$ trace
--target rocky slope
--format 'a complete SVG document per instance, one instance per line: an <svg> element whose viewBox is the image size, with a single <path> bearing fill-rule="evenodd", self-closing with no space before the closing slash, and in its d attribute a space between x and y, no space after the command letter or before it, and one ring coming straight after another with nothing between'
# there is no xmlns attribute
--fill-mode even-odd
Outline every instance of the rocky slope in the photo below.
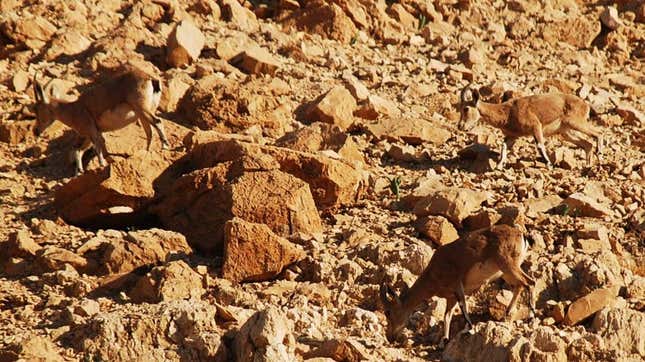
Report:
<svg viewBox="0 0 645 362"><path fill-rule="evenodd" d="M304 360L317 361L402 360L642 360L645 356L645 97L645 1L594 2L579 0L509 1L378 1L94 0L29 2L4 0L0 4L0 278L0 361L21 359L72 360ZM538 316L528 317L525 295L513 320L503 320L503 310L510 300L510 288L500 279L467 298L476 328L465 333L462 315L453 318L451 342L439 350L445 301L434 298L412 315L402 343L388 343L377 289L386 282L398 289L415 281L439 245L451 242L463 233L500 222L521 225L532 248L523 268L537 281L534 292ZM76 178L69 153L77 140L70 129L58 123L35 139L32 78L35 73L68 100L121 68L126 62L162 80L163 92L159 111L173 147L162 151L157 137L148 153L144 132L137 123L105 135L111 163L103 169L87 154L88 172ZM472 82L491 103L510 97L556 91L578 95L590 104L592 122L603 128L607 145L601 161L587 167L582 150L554 136L546 144L556 167L548 169L528 137L517 142L505 170L495 170L502 132L482 124L467 132L458 129L460 90Z"/></svg>

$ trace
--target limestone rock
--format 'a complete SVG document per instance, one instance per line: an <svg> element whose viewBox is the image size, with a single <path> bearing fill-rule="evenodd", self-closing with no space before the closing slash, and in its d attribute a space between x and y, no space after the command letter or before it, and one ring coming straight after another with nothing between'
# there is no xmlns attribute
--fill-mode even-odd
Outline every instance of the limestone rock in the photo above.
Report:
<svg viewBox="0 0 645 362"><path fill-rule="evenodd" d="M442 216L422 216L417 219L415 223L415 229L426 236L435 243L440 246L453 242L459 238L457 231L451 222Z"/></svg>
<svg viewBox="0 0 645 362"><path fill-rule="evenodd" d="M89 171L71 180L58 190L55 195L55 204L60 214L67 222L77 225L109 225L113 223L118 224L134 218L138 212L142 210L155 195L153 182L166 168L170 163L156 152L139 151L133 157L108 164L105 168ZM125 210L130 212L121 212Z"/></svg>
<svg viewBox="0 0 645 362"><path fill-rule="evenodd" d="M376 138L381 140L385 139L394 142L401 140L413 145L418 145L426 142L434 144L440 144L444 143L452 136L451 132L438 125L436 123L417 118L409 119L391 118L382 118L373 123L367 123L362 126Z"/></svg>
<svg viewBox="0 0 645 362"><path fill-rule="evenodd" d="M75 29L67 29L67 31L61 33L53 38L51 43L46 52L46 60L56 60L59 56L67 56L69 57L77 55L85 51L91 46L92 42L79 31Z"/></svg>
<svg viewBox="0 0 645 362"><path fill-rule="evenodd" d="M273 75L280 66L280 64L276 58L265 49L258 46L251 46L243 51L238 55L233 58L230 62L248 74L266 74Z"/></svg>
<svg viewBox="0 0 645 362"><path fill-rule="evenodd" d="M294 348L295 340L291 333L292 324L280 310L275 307L270 307L262 311L259 311L249 318L246 322L240 329L235 338L233 347L236 360L241 361L283 361L296 360L294 353Z"/></svg>
<svg viewBox="0 0 645 362"><path fill-rule="evenodd" d="M480 207L483 201L487 200L487 194L482 192L475 191L464 188L448 188L430 194L416 203L413 211L416 216L438 215L443 216L454 223L460 225L462 221Z"/></svg>
<svg viewBox="0 0 645 362"><path fill-rule="evenodd" d="M349 91L344 86L336 86L313 101L306 113L305 117L308 121L313 122L320 121L337 125L344 130L348 129L354 122L353 112L357 106L356 101Z"/></svg>
<svg viewBox="0 0 645 362"><path fill-rule="evenodd" d="M78 270L86 270L90 265L90 261L84 257L80 256L73 252L56 246L48 246L38 250L37 256L37 263L42 266L47 270L59 270L64 268L66 263Z"/></svg>
<svg viewBox="0 0 645 362"><path fill-rule="evenodd" d="M564 323L568 325L574 325L597 312L603 308L611 305L615 301L619 288L614 287L597 289L572 303L568 309L565 318Z"/></svg>
<svg viewBox="0 0 645 362"><path fill-rule="evenodd" d="M34 138L35 121L12 121L10 122L4 122L0 123L0 141L15 145Z"/></svg>
<svg viewBox="0 0 645 362"><path fill-rule="evenodd" d="M395 103L389 100L377 95L372 94L368 96L367 100L361 107L354 111L354 115L361 118L373 120L379 118L380 116L389 117L396 117L400 116L400 111Z"/></svg>
<svg viewBox="0 0 645 362"><path fill-rule="evenodd" d="M556 41L562 41L581 49L589 48L593 40L600 34L601 26L599 20L584 16L574 16L547 25L543 32L544 39L554 45Z"/></svg>
<svg viewBox="0 0 645 362"><path fill-rule="evenodd" d="M250 281L262 281L271 279L278 275L285 267L304 258L305 254L300 248L272 232L266 225L247 222L238 218L234 218L226 222L224 234L224 259L222 269L222 277L235 282Z"/></svg>
<svg viewBox="0 0 645 362"><path fill-rule="evenodd" d="M30 82L29 75L28 73L21 69L16 71L12 78L12 84L14 91L15 91L19 93L24 92L27 88Z"/></svg>
<svg viewBox="0 0 645 362"><path fill-rule="evenodd" d="M2 244L3 254L9 257L14 257L29 258L34 257L41 248L41 246L34 241L27 230L20 230L10 234L8 240Z"/></svg>
<svg viewBox="0 0 645 362"><path fill-rule="evenodd" d="M181 260L169 262L165 265L156 267L138 280L134 288L130 293L132 300L136 302L158 303L164 301L179 299L189 299L200 298L204 291L202 284L202 277L187 264Z"/></svg>
<svg viewBox="0 0 645 362"><path fill-rule="evenodd" d="M316 153L317 151L330 150L334 151L345 160L351 163L357 163L361 165L365 163L363 154L356 143L351 136L344 132L337 126L331 124L319 122L314 122L312 124L286 134L275 142L276 146L284 147L303 152Z"/></svg>
<svg viewBox="0 0 645 362"><path fill-rule="evenodd" d="M97 258L104 274L118 274L127 273L143 266L153 265L166 260L176 254L183 255L191 254L192 250L189 246L184 236L175 232L156 229L129 232L122 238L110 239L102 244L99 249Z"/></svg>
<svg viewBox="0 0 645 362"><path fill-rule="evenodd" d="M568 207L570 215L586 216L589 217L604 218L613 215L612 210L602 203L598 202L598 199L594 198L583 193L573 193L561 203Z"/></svg>
<svg viewBox="0 0 645 362"><path fill-rule="evenodd" d="M645 359L645 337L643 330L645 323L645 313L627 308L605 308L596 314L591 327L595 332L601 335L606 344L619 353L631 354Z"/></svg>
<svg viewBox="0 0 645 362"><path fill-rule="evenodd" d="M38 16L34 17L21 17L15 22L10 21L0 24L0 30L15 43L23 44L32 49L40 49L49 41L57 29L53 24L43 17Z"/></svg>
<svg viewBox="0 0 645 362"><path fill-rule="evenodd" d="M343 73L343 80L345 81L345 85L357 101L366 100L370 94L369 90L367 88L360 80L350 73L346 72L347 73Z"/></svg>
<svg viewBox="0 0 645 362"><path fill-rule="evenodd" d="M326 38L337 40L343 43L349 43L359 30L351 19L338 4L328 2L320 0L308 1L305 6L292 13L283 20L282 23L286 29L294 29L320 35ZM355 18L360 20L360 17Z"/></svg>
<svg viewBox="0 0 645 362"><path fill-rule="evenodd" d="M256 32L259 28L259 23L255 14L250 10L244 7L236 0L221 0L222 8L222 15L225 20L233 23L242 31L248 33Z"/></svg>
<svg viewBox="0 0 645 362"><path fill-rule="evenodd" d="M175 181L152 210L166 227L183 233L191 244L202 251L212 253L221 253L225 237L225 223L234 217L239 217L251 222L267 224L275 233L286 236L296 232L318 232L321 228L321 222L308 185L303 181L278 169L280 165L271 157L258 152L232 161L220 163L213 161L214 167L200 168L184 175ZM195 166L199 154L206 148L197 146L191 155L196 158ZM218 144L223 150L226 144L220 143L209 148L213 151ZM235 154L221 154L228 158ZM197 225L193 220L201 220ZM209 161L202 159L204 163Z"/></svg>
<svg viewBox="0 0 645 362"><path fill-rule="evenodd" d="M95 314L84 323L73 327L71 342L76 348L105 361L160 360L209 360L220 362L231 360L221 338L223 333L217 325L218 309L213 303L199 300L172 300L154 304L131 305L129 309L119 309ZM119 348L113 348L118 341Z"/></svg>
<svg viewBox="0 0 645 362"><path fill-rule="evenodd" d="M167 62L174 67L182 67L189 64L198 58L205 44L205 38L202 32L189 20L183 20L176 25L176 26L170 34L167 41Z"/></svg>

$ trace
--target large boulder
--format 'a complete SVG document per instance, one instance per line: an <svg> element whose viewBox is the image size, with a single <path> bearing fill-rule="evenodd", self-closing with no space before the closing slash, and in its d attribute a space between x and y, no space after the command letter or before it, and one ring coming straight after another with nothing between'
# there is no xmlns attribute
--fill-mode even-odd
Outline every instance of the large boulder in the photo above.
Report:
<svg viewBox="0 0 645 362"><path fill-rule="evenodd" d="M171 163L156 152L139 151L130 158L114 162L103 168L89 171L71 180L60 188L55 195L55 205L62 218L69 223L82 226L103 226L118 225L125 223L138 215L155 195L153 183Z"/></svg>
<svg viewBox="0 0 645 362"><path fill-rule="evenodd" d="M128 309L121 308L106 312L97 313L83 323L73 326L69 341L76 349L94 357L99 360L110 361L161 360L193 360L228 361L226 348L221 338L224 332L217 325L218 309L213 303L196 300L173 300L154 304L131 305Z"/></svg>
<svg viewBox="0 0 645 362"><path fill-rule="evenodd" d="M264 281L275 277L287 266L304 258L305 254L299 247L272 232L266 225L248 222L238 218L234 218L225 224L225 234L224 259L222 269L222 277L235 282L250 281Z"/></svg>
<svg viewBox="0 0 645 362"><path fill-rule="evenodd" d="M266 146L242 142L238 140L226 140L196 145L186 159L189 164L188 168L195 169L210 167L219 163L236 159L248 154L265 154L274 158L277 162L281 171L288 173L308 183L317 207L323 211L341 206L353 205L365 192L367 184L365 172L345 162L321 155L302 152L280 147Z"/></svg>
<svg viewBox="0 0 645 362"><path fill-rule="evenodd" d="M285 236L297 232L313 233L322 230L321 221L308 185L303 181L289 174L279 170L279 166L273 157L258 153L241 156L233 161L224 161L226 157L235 158L230 154L209 154L210 162L198 156L203 149L198 145L190 156L197 157L191 163L197 170L185 174L175 181L151 209L166 227L184 233L192 245L205 252L212 253L221 253L224 240L226 222L236 216L251 222L267 224L277 234ZM222 162L213 161L213 157L223 156ZM217 147L209 148L217 153Z"/></svg>
<svg viewBox="0 0 645 362"><path fill-rule="evenodd" d="M645 334L643 330L645 323L645 313L627 308L604 308L596 314L591 327L595 332L601 335L606 342L606 346L611 346L611 349L619 353L623 351L639 359L645 358Z"/></svg>

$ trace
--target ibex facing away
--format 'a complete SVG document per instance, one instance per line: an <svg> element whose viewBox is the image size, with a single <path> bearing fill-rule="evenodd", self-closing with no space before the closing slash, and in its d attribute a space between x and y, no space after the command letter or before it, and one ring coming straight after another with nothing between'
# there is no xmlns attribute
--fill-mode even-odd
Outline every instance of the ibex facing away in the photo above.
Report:
<svg viewBox="0 0 645 362"><path fill-rule="evenodd" d="M76 175L83 173L82 155L93 144L100 164L105 167L107 151L102 133L120 129L139 119L147 137L147 146L149 150L152 140L152 133L151 126L155 128L161 140L163 149L167 149L169 145L160 121L155 115L161 96L161 82L138 70L132 69L105 82L96 84L82 94L74 102L64 102L60 100L54 86L53 92L49 88L49 84L43 88L34 75L33 84L36 101L36 126L35 131L38 136L47 129L56 119L76 131L83 140L75 151Z"/></svg>
<svg viewBox="0 0 645 362"><path fill-rule="evenodd" d="M528 246L519 228L506 225L497 225L490 228L476 231L437 249L433 255L427 267L413 285L399 296L387 285L381 286L380 293L388 323L386 334L389 341L393 341L407 322L409 315L424 301L434 296L445 298L447 303L444 321L444 338L441 343L443 346L450 336L450 324L454 307L458 303L469 327L473 326L467 311L465 296L475 291L489 281L502 277L514 287L512 299L507 309L507 316L511 313L523 288L529 288L535 283L520 267L527 253ZM533 310L532 300L530 305Z"/></svg>
<svg viewBox="0 0 645 362"><path fill-rule="evenodd" d="M572 95L556 93L529 96L512 99L499 104L480 101L479 91L467 86L461 93L461 117L460 128L468 128L481 118L485 122L501 130L505 136L498 169L502 169L506 163L508 151L512 148L516 139L522 136L533 136L536 142L538 150L551 168L551 162L547 154L545 144L545 136L560 134L569 141L584 148L587 156L587 163L591 165L591 159L593 144L587 140L585 136L592 136L596 138L598 160L600 160L603 145L602 132L588 122L590 107L579 97Z"/></svg>

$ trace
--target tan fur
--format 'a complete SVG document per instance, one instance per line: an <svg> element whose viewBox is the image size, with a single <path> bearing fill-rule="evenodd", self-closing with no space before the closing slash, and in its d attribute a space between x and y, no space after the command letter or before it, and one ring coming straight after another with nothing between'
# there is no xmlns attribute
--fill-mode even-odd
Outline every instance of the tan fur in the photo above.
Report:
<svg viewBox="0 0 645 362"><path fill-rule="evenodd" d="M458 302L469 325L472 325L465 305L465 296L477 290L483 285L501 276L514 287L512 300L507 310L507 315L512 311L522 288L528 288L535 283L520 267L526 256L527 245L519 228L506 225L497 225L490 228L476 231L465 236L452 243L439 247L433 255L427 267L409 290L403 291L400 297L385 285L381 289L381 297L388 320L387 336L389 340L393 340L405 325L409 316L418 305L434 296L445 298L447 302L444 330L444 343L449 337L450 323L454 307Z"/></svg>
<svg viewBox="0 0 645 362"><path fill-rule="evenodd" d="M588 118L590 108L583 100L576 96L567 94L555 93L529 96L512 99L500 104L488 103L478 100L478 94L473 90L467 90L473 95L473 99L464 99L468 94L465 90L462 94L462 123L472 124L479 119L499 129L504 133L505 137L501 158L498 168L503 168L506 161L507 152L511 149L516 139L523 136L534 136L539 152L546 160L550 168L551 162L546 152L544 141L546 137L559 134L569 141L584 148L587 155L587 163L591 164L591 151L594 145L586 137L591 136L596 138L598 160L600 160L603 145L602 134L600 130L589 123ZM470 111L473 107L477 112Z"/></svg>
<svg viewBox="0 0 645 362"><path fill-rule="evenodd" d="M146 134L149 150L152 140L152 133L151 126L155 128L161 140L163 149L168 147L168 142L159 119L154 115L159 103L161 91L161 86L159 81L136 69L131 69L104 82L93 85L73 102L62 102L55 93L50 95L49 89L44 89L35 78L33 82L36 99L36 113L37 117L36 134L44 132L54 121L58 120L76 131L80 136L82 140L75 151L76 167L76 174L83 173L82 156L83 152L93 144L101 165L107 165L104 157L107 153L102 133L120 129L137 120L141 120L141 124Z"/></svg>

